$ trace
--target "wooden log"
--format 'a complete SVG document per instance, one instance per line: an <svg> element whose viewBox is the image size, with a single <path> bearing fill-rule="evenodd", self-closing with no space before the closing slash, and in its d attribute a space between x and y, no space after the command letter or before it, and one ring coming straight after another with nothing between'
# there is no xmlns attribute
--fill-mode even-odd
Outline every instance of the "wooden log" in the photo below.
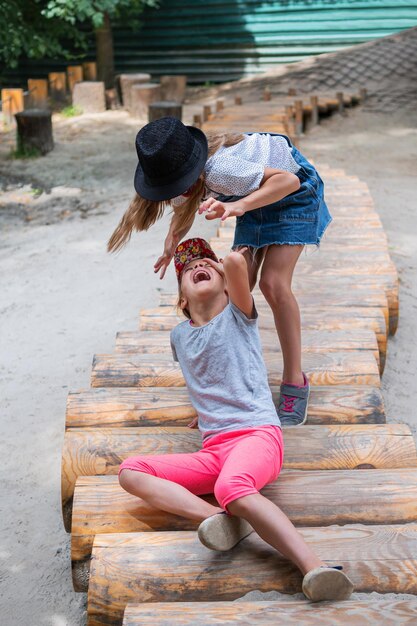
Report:
<svg viewBox="0 0 417 626"><path fill-rule="evenodd" d="M151 122L166 116L174 117L182 121L182 106L180 102L172 101L157 101L149 104L148 109L148 121Z"/></svg>
<svg viewBox="0 0 417 626"><path fill-rule="evenodd" d="M353 333L346 331L302 331L302 353L322 353L335 352L371 350L378 364L380 375L383 371L383 364L380 360L378 345L375 334L372 330L358 330ZM169 335L168 331L150 332L144 331L117 332L115 350L115 354L152 354L165 355L165 358L172 358ZM263 353L282 353L280 345L277 338L276 331L267 331L260 332Z"/></svg>
<svg viewBox="0 0 417 626"><path fill-rule="evenodd" d="M263 92L263 100L266 101L270 101L271 99L271 91L269 87L267 86L266 86Z"/></svg>
<svg viewBox="0 0 417 626"><path fill-rule="evenodd" d="M404 424L356 425L330 425L294 427L284 427L285 439L285 469L319 470L344 469L389 469L417 466L416 449L410 428ZM68 429L65 434L63 451L61 492L64 518L67 522L76 480L79 476L104 475L117 474L120 463L130 456L149 454L167 454L195 452L201 448L201 436L199 432L186 427L143 427L139 430L135 428L92 428Z"/></svg>
<svg viewBox="0 0 417 626"><path fill-rule="evenodd" d="M235 96L234 100L234 104L237 106L241 106L242 104L242 97L240 96Z"/></svg>
<svg viewBox="0 0 417 626"><path fill-rule="evenodd" d="M92 61L88 62L83 62L82 64L83 72L83 76L85 81L96 81L97 79L97 66L96 62L90 62Z"/></svg>
<svg viewBox="0 0 417 626"><path fill-rule="evenodd" d="M216 112L218 113L224 110L225 100L224 98L218 98L216 101L216 106L215 104Z"/></svg>
<svg viewBox="0 0 417 626"><path fill-rule="evenodd" d="M158 355L108 355L95 355L92 368L91 387L184 387L185 383L179 364L172 360L158 359ZM380 386L380 379L378 365L371 351L351 352L309 353L303 353L303 367L309 379L311 385L370 385L376 387ZM282 369L273 353L266 353L264 358L268 372L268 381L270 385L280 385Z"/></svg>
<svg viewBox="0 0 417 626"><path fill-rule="evenodd" d="M51 151L54 146L52 128L51 112L39 109L32 109L15 114L17 125L17 141L18 151L25 153L30 153L34 151L39 154L44 155Z"/></svg>
<svg viewBox="0 0 417 626"><path fill-rule="evenodd" d="M283 470L278 479L261 490L262 494L281 508L296 526L322 526L352 524L402 524L414 522L417 516L417 469L401 469L397 470L364 470L360 472L350 470L310 471ZM74 493L71 533L71 554L74 589L78 591L87 591L85 583L88 577L89 561L95 535L107 533L120 533L185 530L196 530L199 523L154 508L141 499L128 493L121 488L116 476L78 477ZM219 506L213 495L203 497L215 506Z"/></svg>
<svg viewBox="0 0 417 626"><path fill-rule="evenodd" d="M318 100L318 96L314 95L312 95L310 99L312 111L311 114L311 124L314 126L318 124L319 124L319 111Z"/></svg>
<svg viewBox="0 0 417 626"><path fill-rule="evenodd" d="M416 601L412 599L376 599L371 597L370 599L345 601L341 603L328 603L310 604L303 600L218 602L163 602L143 604L128 604L124 612L123 626L168 626L194 626L199 623L208 626L217 626L227 624L238 626L269 626L282 623L286 626L331 626L348 625L373 626L380 624L386 626L414 626L416 611Z"/></svg>
<svg viewBox="0 0 417 626"><path fill-rule="evenodd" d="M110 534L97 536L94 543L88 599L88 626L110 624L121 625L125 605L132 602L143 603L166 601L192 601L233 600L256 588L263 592L272 590L287 593L300 592L302 577L297 568L253 533L232 550L221 554L208 550L201 545L193 531L183 531L179 537L177 532ZM356 592L403 593L417 594L417 525L355 526L316 528L301 528L300 532L306 541L323 560L332 564L342 564L346 573L352 579Z"/></svg>
<svg viewBox="0 0 417 626"><path fill-rule="evenodd" d="M67 98L67 78L65 72L52 72L48 74L49 88L49 92L52 99L57 102L65 102Z"/></svg>
<svg viewBox="0 0 417 626"><path fill-rule="evenodd" d="M1 89L1 95L2 111L3 123L9 126L15 124L15 115L20 112L24 111L24 102L23 89L18 88L14 89Z"/></svg>
<svg viewBox="0 0 417 626"><path fill-rule="evenodd" d="M180 388L159 388L130 389L122 388L99 388L69 393L67 403L66 428L103 427L177 426L186 426L197 414L189 399L187 390ZM381 389L369 386L344 386L316 387L311 388L308 410L308 425L326 424L385 423L385 412ZM271 387L274 402L277 406L279 399L279 387Z"/></svg>
<svg viewBox="0 0 417 626"><path fill-rule="evenodd" d="M120 93L121 100L125 109L130 110L131 104L131 88L133 85L140 84L149 83L151 79L151 75L146 73L132 73L130 74L121 74L116 77L116 81L118 85Z"/></svg>
<svg viewBox="0 0 417 626"><path fill-rule="evenodd" d="M83 69L81 64L76 66L68 66L67 71L68 87L71 94L72 94L75 84L79 82L83 81Z"/></svg>
<svg viewBox="0 0 417 626"><path fill-rule="evenodd" d="M296 100L294 104L295 110L295 129L296 135L300 135L302 134L304 130L303 109L303 105L302 100Z"/></svg>
<svg viewBox="0 0 417 626"><path fill-rule="evenodd" d="M196 128L201 128L203 123L202 118L202 114L194 114L193 117L193 126L198 127Z"/></svg>
<svg viewBox="0 0 417 626"><path fill-rule="evenodd" d="M83 81L75 84L73 88L73 105L79 107L83 113L101 113L106 111L105 90L105 83L97 81Z"/></svg>
<svg viewBox="0 0 417 626"><path fill-rule="evenodd" d="M47 79L28 79L29 103L30 108L43 109L48 109L48 83Z"/></svg>
<svg viewBox="0 0 417 626"><path fill-rule="evenodd" d="M345 105L344 96L343 92L337 92L336 95L336 97L338 101L338 112L343 115L345 111Z"/></svg>
<svg viewBox="0 0 417 626"><path fill-rule="evenodd" d="M160 77L161 94L162 100L173 101L180 103L184 102L187 82L187 75L164 75Z"/></svg>
<svg viewBox="0 0 417 626"><path fill-rule="evenodd" d="M303 311L301 321L301 330L342 330L371 329L375 332L381 359L385 363L387 344L387 326L384 313L377 309L366 307L361 308L357 307L317 307L312 311ZM184 321L184 317L173 313L169 313L163 310L164 306L157 309L149 309L141 311L139 328L143 331L152 331L171 330L179 323ZM260 310L258 320L260 330L275 330L274 320L270 312L264 314Z"/></svg>
<svg viewBox="0 0 417 626"><path fill-rule="evenodd" d="M212 108L210 104L204 104L203 107L203 122L206 122L210 117L212 113Z"/></svg>
<svg viewBox="0 0 417 626"><path fill-rule="evenodd" d="M130 90L130 102L129 111L132 117L148 118L148 108L151 103L160 100L160 85L151 83L145 83L141 84L132 84Z"/></svg>

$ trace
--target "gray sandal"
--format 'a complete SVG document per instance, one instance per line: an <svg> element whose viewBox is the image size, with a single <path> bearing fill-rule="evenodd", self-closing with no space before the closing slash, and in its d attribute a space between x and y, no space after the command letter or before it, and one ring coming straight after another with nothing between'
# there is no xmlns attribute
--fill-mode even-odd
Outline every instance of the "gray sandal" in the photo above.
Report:
<svg viewBox="0 0 417 626"><path fill-rule="evenodd" d="M307 419L307 410L310 391L310 386L307 378L303 371L304 382L304 386L299 386L288 383L282 383L280 387L280 396L278 408L278 414L282 426L295 426L304 424Z"/></svg>
<svg viewBox="0 0 417 626"><path fill-rule="evenodd" d="M354 585L347 575L342 572L342 566L321 566L310 571L303 577L302 590L306 597L313 602L323 601L328 600L339 601L348 599L353 591Z"/></svg>
<svg viewBox="0 0 417 626"><path fill-rule="evenodd" d="M241 518L229 515L225 512L211 515L201 523L198 529L198 537L201 543L206 547L212 550L222 551L226 551L234 547L240 541L251 533L253 529L248 522Z"/></svg>

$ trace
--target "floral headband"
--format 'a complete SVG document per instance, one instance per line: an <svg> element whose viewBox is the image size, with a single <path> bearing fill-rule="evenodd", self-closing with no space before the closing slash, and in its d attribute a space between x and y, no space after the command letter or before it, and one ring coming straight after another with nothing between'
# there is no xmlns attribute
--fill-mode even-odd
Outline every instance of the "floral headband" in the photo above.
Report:
<svg viewBox="0 0 417 626"><path fill-rule="evenodd" d="M179 244L176 249L174 255L174 261L175 269L178 281L180 281L185 266L190 262L197 259L206 258L210 258L217 262L218 262L218 258L207 241L201 238L190 238Z"/></svg>

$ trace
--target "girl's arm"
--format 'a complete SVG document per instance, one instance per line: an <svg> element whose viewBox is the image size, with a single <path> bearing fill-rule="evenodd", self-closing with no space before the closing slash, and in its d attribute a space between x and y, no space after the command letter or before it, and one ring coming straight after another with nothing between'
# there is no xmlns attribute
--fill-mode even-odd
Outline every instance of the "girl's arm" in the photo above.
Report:
<svg viewBox="0 0 417 626"><path fill-rule="evenodd" d="M178 228L179 216L174 212L173 217L172 217L168 233L164 243L164 253L159 257L154 266L154 272L156 273L161 269L160 278L162 280L173 257L176 247L181 240L189 231L193 222L180 230Z"/></svg>
<svg viewBox="0 0 417 626"><path fill-rule="evenodd" d="M224 278L229 300L243 312L248 318L252 318L254 304L252 295L250 289L248 273L247 267L247 263L243 254L249 248L242 248L238 251L232 251L222 260L218 263L209 258L204 260L216 269Z"/></svg>
<svg viewBox="0 0 417 626"><path fill-rule="evenodd" d="M214 198L210 198L201 204L199 210L199 214L207 212L206 219L214 219L221 217L222 221L231 216L237 216L242 215L246 212L271 204L280 200L299 189L300 185L299 179L294 173L267 167L264 171L264 176L258 189L237 201L231 202L220 202Z"/></svg>

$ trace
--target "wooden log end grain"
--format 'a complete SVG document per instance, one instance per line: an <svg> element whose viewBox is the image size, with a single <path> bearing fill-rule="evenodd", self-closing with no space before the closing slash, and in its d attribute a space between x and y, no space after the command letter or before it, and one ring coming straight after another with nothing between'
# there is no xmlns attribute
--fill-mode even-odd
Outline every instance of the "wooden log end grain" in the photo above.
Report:
<svg viewBox="0 0 417 626"><path fill-rule="evenodd" d="M24 154L29 154L34 152L44 156L53 149L54 145L52 127L52 119L50 111L38 109L31 109L33 110L23 111L15 115L17 126L17 137L18 151Z"/></svg>
<svg viewBox="0 0 417 626"><path fill-rule="evenodd" d="M160 100L160 85L155 83L143 83L139 84L132 84L130 90L130 106L129 111L132 117L138 117L147 119L148 115L148 108L151 103Z"/></svg>
<svg viewBox="0 0 417 626"><path fill-rule="evenodd" d="M187 83L187 75L164 75L160 77L161 94L162 100L171 101L175 101L179 103L184 102Z"/></svg>
<svg viewBox="0 0 417 626"><path fill-rule="evenodd" d="M182 121L182 104L177 101L156 101L149 104L148 109L148 121L151 122L167 116L176 118Z"/></svg>
<svg viewBox="0 0 417 626"><path fill-rule="evenodd" d="M80 108L83 113L101 113L106 110L105 91L105 86L104 82L94 81L83 81L75 84L73 90L73 105Z"/></svg>

